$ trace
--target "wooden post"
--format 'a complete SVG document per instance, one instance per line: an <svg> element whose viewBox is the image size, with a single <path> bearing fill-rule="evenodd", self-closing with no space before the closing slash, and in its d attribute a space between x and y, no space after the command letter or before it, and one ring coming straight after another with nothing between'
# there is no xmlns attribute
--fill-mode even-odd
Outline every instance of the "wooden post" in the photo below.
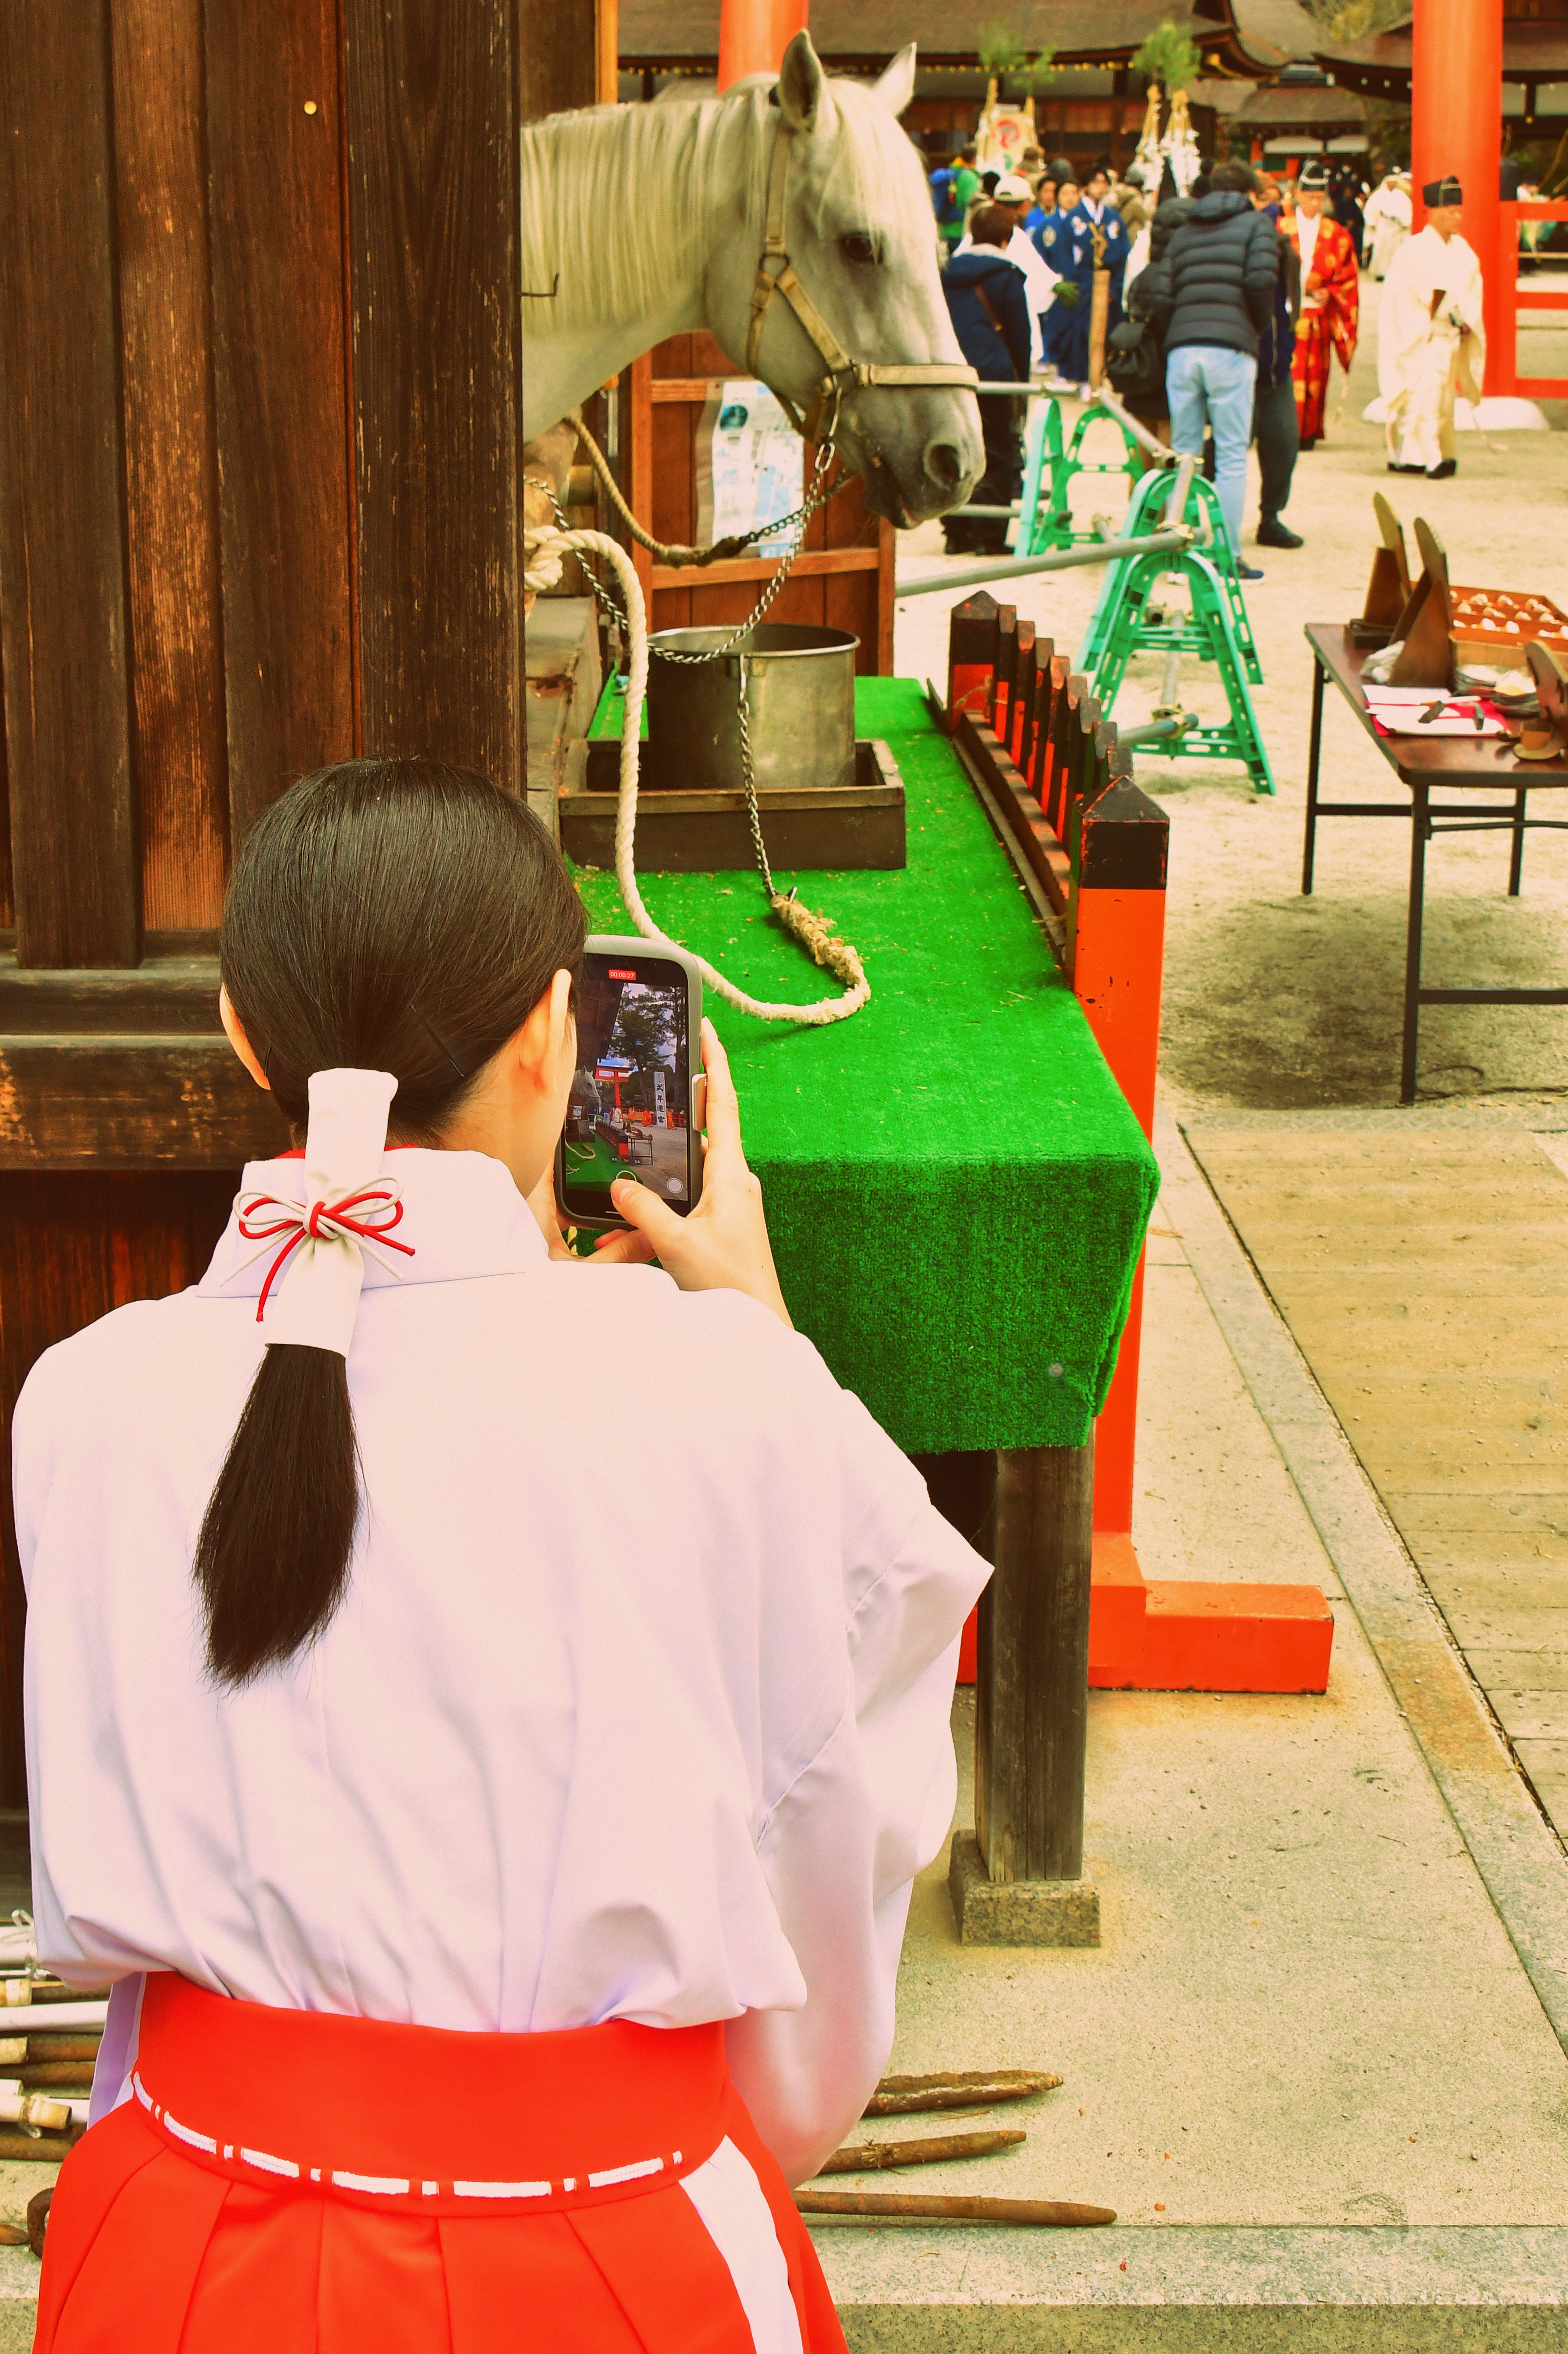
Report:
<svg viewBox="0 0 1568 2354"><path fill-rule="evenodd" d="M526 790L520 514L521 327L512 0L464 0L459 38L446 0L344 0L347 137L363 733L367 750L418 752L478 769L516 794Z"/></svg>
<svg viewBox="0 0 1568 2354"><path fill-rule="evenodd" d="M359 749L354 661L352 509L347 345L344 319L344 228L338 44L330 15L307 0L280 0L278 6L207 10L206 87L211 196L212 289L230 835L237 849L249 826L297 776ZM138 91L143 110L154 102L153 87Z"/></svg>
<svg viewBox="0 0 1568 2354"><path fill-rule="evenodd" d="M976 1694L976 1836L954 1840L949 1885L961 1938L974 1944L1085 1946L1099 1944L1098 1893L1082 1872L1094 1449L1092 1440L1084 1447L999 1450L991 1579L980 1602Z"/></svg>
<svg viewBox="0 0 1568 2354"><path fill-rule="evenodd" d="M108 0L38 0L8 9L0 50L0 622L18 959L23 965L132 966L140 955L139 880L132 791L131 664L114 213L115 186Z"/></svg>

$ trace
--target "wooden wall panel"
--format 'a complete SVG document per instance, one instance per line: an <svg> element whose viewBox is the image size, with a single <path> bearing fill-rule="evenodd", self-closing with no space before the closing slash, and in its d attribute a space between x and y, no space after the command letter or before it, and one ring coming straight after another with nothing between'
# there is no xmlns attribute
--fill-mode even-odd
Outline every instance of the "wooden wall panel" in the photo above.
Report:
<svg viewBox="0 0 1568 2354"><path fill-rule="evenodd" d="M210 930L220 918L228 837L228 767L224 701L201 0L111 0L112 52L136 782L144 927L160 930Z"/></svg>
<svg viewBox="0 0 1568 2354"><path fill-rule="evenodd" d="M239 1178L238 1172L138 1175L0 1173L0 1442L9 1465L11 1413L26 1373L44 1350L116 1307L133 1299L164 1296L191 1283L202 1273L226 1222ZM5 1702L0 1753L0 1805L26 1803L21 1700L22 1635L25 1615L8 1479L4 1502L5 1575L0 1590L0 1674Z"/></svg>
<svg viewBox="0 0 1568 2354"><path fill-rule="evenodd" d="M351 276L356 437L362 730L367 748L417 750L478 768L515 792L525 790L520 535L521 344L511 0L344 0Z"/></svg>
<svg viewBox="0 0 1568 2354"><path fill-rule="evenodd" d="M296 776L355 749L355 703L351 660L352 532L344 281L344 254L337 18L334 0L266 0L264 6L208 0L206 20L215 366L230 831L237 846L249 823Z"/></svg>
<svg viewBox="0 0 1568 2354"><path fill-rule="evenodd" d="M26 964L126 966L139 952L114 234L109 25L106 0L10 0L0 54L0 609L18 955Z"/></svg>
<svg viewBox="0 0 1568 2354"><path fill-rule="evenodd" d="M615 85L601 90L599 58L599 29L595 0L515 0L517 52L516 121L524 122L615 98ZM615 0L608 0L608 12L613 21Z"/></svg>

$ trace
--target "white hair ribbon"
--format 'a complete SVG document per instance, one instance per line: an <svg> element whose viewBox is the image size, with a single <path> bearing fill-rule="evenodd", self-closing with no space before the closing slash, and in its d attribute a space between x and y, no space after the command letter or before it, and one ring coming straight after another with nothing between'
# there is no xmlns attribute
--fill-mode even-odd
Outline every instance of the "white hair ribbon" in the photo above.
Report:
<svg viewBox="0 0 1568 2354"><path fill-rule="evenodd" d="M269 1342L313 1346L347 1357L352 1342L364 1278L364 1248L413 1256L412 1246L389 1235L403 1216L397 1182L381 1173L389 1107L398 1084L391 1073L340 1067L311 1075L302 1198L292 1202L258 1192L240 1196L238 1231L249 1241L280 1246L260 1295L257 1313Z"/></svg>

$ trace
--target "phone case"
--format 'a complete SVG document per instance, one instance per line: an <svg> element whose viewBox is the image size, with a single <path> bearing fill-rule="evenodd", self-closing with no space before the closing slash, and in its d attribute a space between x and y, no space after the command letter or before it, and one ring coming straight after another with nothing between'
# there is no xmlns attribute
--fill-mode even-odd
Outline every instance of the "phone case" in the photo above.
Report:
<svg viewBox="0 0 1568 2354"><path fill-rule="evenodd" d="M695 1119L701 1051L702 976L694 960L678 945L633 936L590 935L585 944L585 956L643 963L655 960L680 968L684 976L687 1033L685 1125L678 1132L685 1139L687 1199L683 1208L673 1203L678 1214L691 1214L702 1194L703 1154ZM567 1204L567 1190L570 1181L571 1111L557 1142L555 1158L556 1199L561 1214L568 1223L595 1232L626 1230L627 1223L607 1204L602 1214ZM627 1149L626 1174L639 1175L641 1163L633 1157L643 1143L651 1164L655 1151L652 1127L634 1115L623 1129ZM596 1119L592 1125L602 1136L605 1123ZM615 1087L616 1108L619 1111L620 1088Z"/></svg>

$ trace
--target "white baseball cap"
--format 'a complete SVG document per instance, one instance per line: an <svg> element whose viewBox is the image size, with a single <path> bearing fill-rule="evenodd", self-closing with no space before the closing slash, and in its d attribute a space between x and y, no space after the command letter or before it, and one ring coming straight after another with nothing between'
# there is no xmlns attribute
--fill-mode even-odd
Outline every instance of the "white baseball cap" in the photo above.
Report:
<svg viewBox="0 0 1568 2354"><path fill-rule="evenodd" d="M1004 204L1029 203L1032 199L1033 193L1026 179L1016 174L1007 174L999 178L994 193L994 201Z"/></svg>

